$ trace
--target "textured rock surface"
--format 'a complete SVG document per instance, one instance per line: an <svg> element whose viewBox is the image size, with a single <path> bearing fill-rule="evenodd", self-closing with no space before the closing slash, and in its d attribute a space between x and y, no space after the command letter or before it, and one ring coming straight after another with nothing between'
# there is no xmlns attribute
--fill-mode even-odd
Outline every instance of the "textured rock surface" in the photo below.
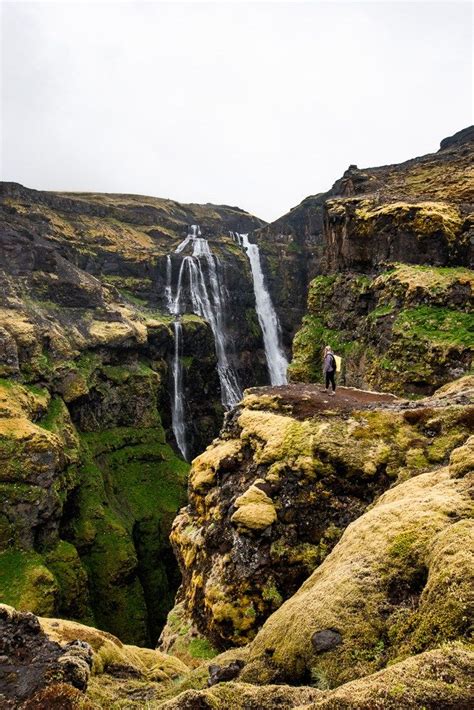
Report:
<svg viewBox="0 0 474 710"><path fill-rule="evenodd" d="M92 650L88 643L73 639L64 645L51 641L41 628L38 618L30 613L20 613L11 608L1 605L0 610L0 701L3 708L18 708L23 702L31 700L31 705L26 707L35 707L35 696L40 708L38 695L48 687L53 697L52 685L63 684L69 686L74 697L74 687L80 691L86 691L92 665Z"/></svg>
<svg viewBox="0 0 474 710"><path fill-rule="evenodd" d="M339 275L317 277L310 285L307 314L293 344L293 360L288 372L292 381L314 382L322 379L322 354L328 342L343 359L342 381L350 385L380 389L399 393L428 394L443 384L470 371L474 349L474 271L461 267L454 268L419 266L397 263L376 277L344 273Z"/></svg>
<svg viewBox="0 0 474 710"><path fill-rule="evenodd" d="M352 165L329 191L308 197L287 214L256 232L255 237L260 245L273 299L280 315L288 343L299 319L305 314L307 290L312 277L344 271L373 274L383 270L386 263L395 261L436 266L462 266L472 268L474 256L472 210L473 196L472 179L473 129L467 129L442 142L440 151L396 165L362 169ZM343 303L346 294L343 290L339 295Z"/></svg>
<svg viewBox="0 0 474 710"><path fill-rule="evenodd" d="M447 642L468 640L472 605L473 568L472 481L474 470L471 445L459 449L469 462L461 473L449 465L417 476L384 493L372 508L348 527L335 549L303 585L265 624L252 644L248 661L241 675L242 680L264 682L289 680L293 683L314 677L332 687L381 669L388 664L438 647ZM327 649L317 649L311 641L315 633L328 628L336 630L342 636L342 643Z"/></svg>
<svg viewBox="0 0 474 710"><path fill-rule="evenodd" d="M466 378L450 388L416 404L382 395L342 389L331 399L310 385L249 391L241 406L228 418L220 438L193 462L189 480L189 504L174 521L171 538L183 575L182 588L178 596L199 630L218 648L248 643L268 616L277 609L325 559L349 523L359 517L376 497L390 486L446 463L452 451L466 441L474 426L472 378ZM338 631L337 625L328 623L313 632L329 629Z"/></svg>
<svg viewBox="0 0 474 710"><path fill-rule="evenodd" d="M420 654L356 681L352 681L334 690L321 690L311 687L293 687L285 685L256 685L240 682L230 682L213 687L208 690L188 690L174 699L159 705L164 710L226 710L231 707L237 710L273 710L279 708L298 710L399 710L403 708L424 708L431 710L447 710L452 708L467 710L471 707L472 689L472 669L474 654L466 648L454 645Z"/></svg>

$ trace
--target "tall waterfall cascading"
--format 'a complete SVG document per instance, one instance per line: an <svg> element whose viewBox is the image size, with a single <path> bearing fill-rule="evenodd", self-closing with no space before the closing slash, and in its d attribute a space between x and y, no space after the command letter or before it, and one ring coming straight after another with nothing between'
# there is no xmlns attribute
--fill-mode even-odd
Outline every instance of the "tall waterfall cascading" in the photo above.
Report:
<svg viewBox="0 0 474 710"><path fill-rule="evenodd" d="M172 422L172 427L178 447L184 459L188 460L186 436L186 430L184 414L183 376L182 369L182 365L180 357L180 352L182 337L182 324L177 317L173 322L174 334L174 353L172 370L173 374Z"/></svg>
<svg viewBox="0 0 474 710"><path fill-rule="evenodd" d="M175 316L173 321L174 341L174 351L172 365L173 393L171 400L171 405L172 427L177 445L184 459L188 460L185 419L184 412L183 375L180 353L182 346L182 325L179 319L179 302L176 306L172 293L172 264L171 257L168 255L166 259L166 276L165 295L167 308L170 314Z"/></svg>
<svg viewBox="0 0 474 710"><path fill-rule="evenodd" d="M238 240L245 250L250 263L253 280L257 314L263 337L265 352L271 384L276 385L283 385L287 383L287 374L288 362L285 356L281 343L279 322L268 291L265 284L258 245L249 243L248 234L240 234Z"/></svg>
<svg viewBox="0 0 474 710"><path fill-rule="evenodd" d="M188 275L190 296L193 312L208 321L214 337L217 360L217 367L221 388L221 397L223 405L227 408L235 406L242 397L242 391L235 370L229 361L227 339L224 325L225 303L225 290L219 274L219 262L216 256L212 254L208 241L201 237L201 231L198 225L192 225L187 237L175 251L180 252L191 242L193 246L192 256L184 256L180 265L175 295L168 300L168 291L166 295L169 311L177 317L182 311L183 305L183 282L186 273Z"/></svg>
<svg viewBox="0 0 474 710"><path fill-rule="evenodd" d="M242 398L242 391L235 370L229 361L227 340L224 324L225 302L225 290L219 274L219 262L216 256L212 254L207 240L201 237L201 231L198 225L191 225L186 239L176 248L175 253L181 253L189 243L193 245L192 256L187 255L182 258L179 269L176 290L173 297L172 280L172 262L170 254L166 259L166 274L165 297L168 311L174 318L173 324L174 332L174 353L172 366L173 386L172 409L172 427L178 447L184 458L188 460L183 384L183 373L180 355L182 348L183 333L180 316L184 311L183 287L186 274L188 278L192 311L206 320L210 325L214 338L217 361L217 368L221 389L221 399L224 406L229 409L236 405Z"/></svg>
<svg viewBox="0 0 474 710"><path fill-rule="evenodd" d="M172 289L172 263L170 255L167 255L166 260L166 275L165 296L167 309L171 313L173 312L172 308L173 304Z"/></svg>
<svg viewBox="0 0 474 710"><path fill-rule="evenodd" d="M211 252L207 240L203 239L196 239L192 258L187 256L188 262L190 290L193 311L209 322L214 336L218 364L217 368L221 386L222 402L228 409L234 406L242 399L242 393L236 373L229 361L227 353L227 340L224 325L224 308L225 302L222 285L219 279L217 267L218 261ZM201 257L206 261L210 287L210 294L207 285Z"/></svg>

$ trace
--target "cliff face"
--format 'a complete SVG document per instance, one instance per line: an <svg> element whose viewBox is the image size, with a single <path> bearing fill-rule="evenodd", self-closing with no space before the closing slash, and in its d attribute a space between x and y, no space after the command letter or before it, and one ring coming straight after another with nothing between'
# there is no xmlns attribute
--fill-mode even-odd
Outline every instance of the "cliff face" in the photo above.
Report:
<svg viewBox="0 0 474 710"><path fill-rule="evenodd" d="M224 264L225 285L232 296L228 330L243 328L243 351L235 354L235 365L243 379L267 378L260 333L256 328L253 289L246 256L230 236L216 237L222 229L245 230L261 222L236 209L210 206L181 206L170 201L124 196L68 195L36 192L8 183L2 187L0 254L1 265L0 346L0 447L2 496L0 506L0 599L17 607L51 615L62 615L94 623L136 644L155 643L177 588L180 576L168 542L172 518L185 499L187 465L171 447L171 364L175 350L173 326L165 307L166 254L178 245L187 232L187 220L200 221L211 233ZM208 324L195 315L183 315L180 357L189 453L201 451L218 432L223 416L213 334Z"/></svg>
<svg viewBox="0 0 474 710"><path fill-rule="evenodd" d="M28 189L13 183L3 183L0 189L3 258L14 279L31 271L35 272L34 282L27 285L33 299L53 302L75 308L100 306L99 285L108 290L116 301L124 301L130 305L166 313L167 255L172 257L172 285L175 293L182 256L172 253L185 238L191 224L200 225L202 233L209 241L211 249L221 262L221 276L227 296L226 327L230 341L238 342L240 347L232 352L232 361L244 386L265 382L267 377L262 339L255 311L255 300L251 275L247 257L228 232L248 232L262 225L262 221L237 208L211 205L182 205L171 200L130 195L76 194L42 192ZM77 287L75 280L78 274L89 287ZM17 264L9 267L12 258Z"/></svg>
<svg viewBox="0 0 474 710"><path fill-rule="evenodd" d="M327 556L349 523L363 514L369 504L389 487L447 462L452 450L464 442L472 431L474 410L467 402L472 395L470 379L454 393L442 394L415 404L388 396L347 389L340 390L336 402L314 387L290 385L286 388L249 391L241 406L228 418L220 439L194 460L189 477L189 504L174 521L171 538L183 575L182 589L178 596L200 631L218 648L244 644L251 640L266 618L297 591L304 580Z"/></svg>
<svg viewBox="0 0 474 710"><path fill-rule="evenodd" d="M329 191L308 197L284 216L255 232L255 238L260 245L273 299L280 314L288 345L306 311L308 287L314 277L332 272L356 272L371 275L383 269L386 263L392 261L439 266L457 266L472 267L474 253L472 243L472 161L474 132L471 127L442 142L440 151L396 165L362 169L351 165L341 179L337 180Z"/></svg>
<svg viewBox="0 0 474 710"><path fill-rule="evenodd" d="M307 314L293 344L293 360L289 374L294 381L317 381L321 379L321 359L323 347L328 343L344 358L342 380L351 385L380 388L398 393L427 394L446 382L470 370L474 344L472 328L473 289L473 241L471 164L474 153L473 132L467 131L446 142L438 153L397 165L361 171L351 167L338 187L349 196L328 199L324 204L322 236L326 253L320 265L324 273L313 280L309 289Z"/></svg>

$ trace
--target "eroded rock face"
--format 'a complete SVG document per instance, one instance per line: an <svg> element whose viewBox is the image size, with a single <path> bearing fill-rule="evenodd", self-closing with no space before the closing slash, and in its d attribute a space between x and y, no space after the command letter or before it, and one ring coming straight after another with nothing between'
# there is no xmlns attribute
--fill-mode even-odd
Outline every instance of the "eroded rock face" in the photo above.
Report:
<svg viewBox="0 0 474 710"><path fill-rule="evenodd" d="M305 315L307 291L311 280L317 276L343 272L372 275L384 270L388 262L400 262L438 267L457 266L472 268L474 257L472 211L473 196L470 175L474 146L472 129L467 129L442 142L440 151L396 165L362 169L352 165L329 191L308 197L284 216L256 231L254 238L259 242L272 297L282 322L287 343L291 340L300 319ZM344 301L347 292L340 289L340 300ZM326 328L338 330L334 325L326 324ZM343 316L351 314L340 307Z"/></svg>
<svg viewBox="0 0 474 710"><path fill-rule="evenodd" d="M84 692L86 691L92 665L92 650L88 643L78 640L71 641L63 645L51 641L43 631L38 618L31 613L20 613L8 607L0 606L0 698L3 708L17 708L24 702L31 699L32 703L39 692L54 684L65 684Z"/></svg>
<svg viewBox="0 0 474 710"><path fill-rule="evenodd" d="M262 627L251 647L248 661L240 677L244 681L266 682L291 680L292 684L312 676L332 687L379 670L396 661L440 647L447 642L468 641L468 620L472 614L473 555L472 488L474 469L471 440L453 453L450 465L416 476L384 493L371 509L351 524L333 551L294 595ZM341 643L322 647L311 642L322 629L334 629L341 637ZM461 475L454 462L462 455L466 463Z"/></svg>
<svg viewBox="0 0 474 710"><path fill-rule="evenodd" d="M307 577L323 562L349 524L363 514L369 504L390 486L446 463L453 449L465 442L473 428L472 384L468 378L446 393L412 404L392 397L340 388L335 398L329 398L314 387L291 385L285 388L249 391L241 406L228 418L220 438L193 462L189 480L189 504L174 521L171 538L184 577L179 597L200 631L218 648L244 644L251 640L266 618L294 594ZM323 623L311 633L341 634L338 624Z"/></svg>
<svg viewBox="0 0 474 710"><path fill-rule="evenodd" d="M343 359L342 381L350 385L380 389L401 394L430 394L438 387L470 371L474 348L472 328L473 312L474 272L466 267L440 268L395 263L375 278L353 273L317 277L310 285L307 314L293 344L293 360L288 371L291 381L313 382L322 380L322 355L325 345L330 344Z"/></svg>

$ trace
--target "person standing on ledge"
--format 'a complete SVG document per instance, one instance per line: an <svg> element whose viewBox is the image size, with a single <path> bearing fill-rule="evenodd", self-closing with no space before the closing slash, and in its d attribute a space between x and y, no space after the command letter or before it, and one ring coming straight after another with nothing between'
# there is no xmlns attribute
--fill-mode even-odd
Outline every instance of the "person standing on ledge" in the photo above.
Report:
<svg viewBox="0 0 474 710"><path fill-rule="evenodd" d="M336 385L335 379L336 369L336 360L332 350L331 346L326 346L324 350L323 363L323 373L325 377L325 391L328 392L330 382L332 386L332 391L328 393L333 396L335 395Z"/></svg>

